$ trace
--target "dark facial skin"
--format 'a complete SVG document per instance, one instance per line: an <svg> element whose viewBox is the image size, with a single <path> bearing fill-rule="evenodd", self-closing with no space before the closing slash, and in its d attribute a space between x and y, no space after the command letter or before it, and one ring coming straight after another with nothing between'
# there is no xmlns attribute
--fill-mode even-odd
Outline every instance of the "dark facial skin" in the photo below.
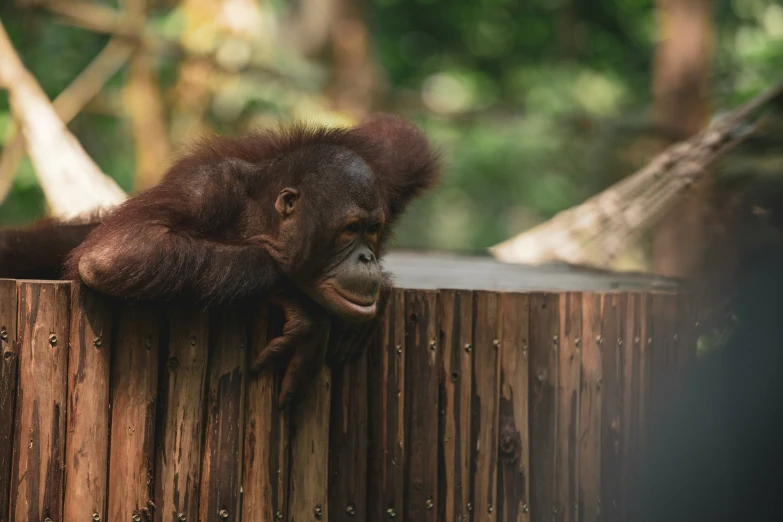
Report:
<svg viewBox="0 0 783 522"><path fill-rule="evenodd" d="M234 139L216 137L197 143L169 169L161 184L130 199L99 220L78 224L49 222L29 230L0 230L0 277L46 277L61 270L60 261L67 256L63 277L81 282L96 291L126 299L199 304L206 308L252 298L264 298L282 307L286 320L282 334L261 351L251 368L256 371L275 360L288 361L279 403L282 407L302 392L325 360L340 365L360 351L377 328L392 284L378 265L390 231L410 202L438 181L438 162L424 135L411 123L394 115L375 115L353 129L329 129L298 126L274 131L263 131Z"/></svg>

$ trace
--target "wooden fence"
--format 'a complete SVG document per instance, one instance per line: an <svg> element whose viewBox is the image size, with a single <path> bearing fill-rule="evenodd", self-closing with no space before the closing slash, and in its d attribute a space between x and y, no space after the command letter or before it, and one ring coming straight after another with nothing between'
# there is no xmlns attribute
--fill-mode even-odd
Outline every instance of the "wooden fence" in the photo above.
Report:
<svg viewBox="0 0 783 522"><path fill-rule="evenodd" d="M239 521L551 521L626 520L625 487L642 456L642 426L650 400L668 373L687 362L695 354L686 299L669 293L501 293L497 292L395 290L381 338L359 361L339 371L323 370L304 401L291 411L275 408L277 374L272 369L255 377L246 371L248 359L281 329L279 314L259 310L231 309L209 314L179 310L163 312L127 305L115 306L68 283L0 280L0 338L3 354L0 376L0 519L21 522Z"/></svg>

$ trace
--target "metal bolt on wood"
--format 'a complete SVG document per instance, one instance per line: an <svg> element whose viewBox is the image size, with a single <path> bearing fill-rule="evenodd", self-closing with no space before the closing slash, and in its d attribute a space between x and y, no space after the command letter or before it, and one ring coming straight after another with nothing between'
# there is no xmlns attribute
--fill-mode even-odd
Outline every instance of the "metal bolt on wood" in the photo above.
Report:
<svg viewBox="0 0 783 522"><path fill-rule="evenodd" d="M277 520L281 520L283 519L283 515L281 511L276 511L275 516L275 517Z"/></svg>
<svg viewBox="0 0 783 522"><path fill-rule="evenodd" d="M94 345L96 348L100 348L102 346L103 342L103 341L102 337L98 336L97 335L94 339Z"/></svg>
<svg viewBox="0 0 783 522"><path fill-rule="evenodd" d="M134 514L132 517L132 522L141 522L141 516L138 514Z"/></svg>
<svg viewBox="0 0 783 522"><path fill-rule="evenodd" d="M488 505L487 511L490 515L493 511L493 507L490 503L490 505Z"/></svg>
<svg viewBox="0 0 783 522"><path fill-rule="evenodd" d="M493 341L493 345L496 349L498 347L500 343L499 339L494 339Z"/></svg>
<svg viewBox="0 0 783 522"><path fill-rule="evenodd" d="M50 345L55 346L57 343L57 338L56 334L50 334L48 340L50 344Z"/></svg>
<svg viewBox="0 0 783 522"><path fill-rule="evenodd" d="M431 509L434 507L434 503L432 499L431 498L426 500L426 507L427 509Z"/></svg>
<svg viewBox="0 0 783 522"><path fill-rule="evenodd" d="M181 522L186 522L186 516L184 513L180 513L178 516L178 521Z"/></svg>
<svg viewBox="0 0 783 522"><path fill-rule="evenodd" d="M467 508L468 512L471 512L472 510L472 503L470 502L467 503Z"/></svg>
<svg viewBox="0 0 783 522"><path fill-rule="evenodd" d="M524 504L522 510L523 508L523 512L526 513L529 511L528 505L526 504Z"/></svg>
<svg viewBox="0 0 783 522"><path fill-rule="evenodd" d="M581 343L581 340L578 336L574 341L575 346L579 347Z"/></svg>
<svg viewBox="0 0 783 522"><path fill-rule="evenodd" d="M354 505L353 504L349 504L346 509L346 513L351 516L355 515L356 510Z"/></svg>
<svg viewBox="0 0 783 522"><path fill-rule="evenodd" d="M44 522L52 522L52 519L48 517L47 516L44 520Z"/></svg>
<svg viewBox="0 0 783 522"><path fill-rule="evenodd" d="M472 345L469 343L468 343L464 345L465 352L470 353L472 349Z"/></svg>
<svg viewBox="0 0 783 522"><path fill-rule="evenodd" d="M396 345L396 352L397 354L401 354L402 353L402 349L401 345Z"/></svg>
<svg viewBox="0 0 783 522"><path fill-rule="evenodd" d="M559 341L559 337L558 335L554 335L552 341L553 339L553 343L558 343Z"/></svg>
<svg viewBox="0 0 783 522"><path fill-rule="evenodd" d="M322 507L320 506L316 506L314 509L314 513L315 517L319 519L322 517L323 513Z"/></svg>
<svg viewBox="0 0 783 522"><path fill-rule="evenodd" d="M650 345L651 345L653 341L651 337L650 336L647 340L647 344Z"/></svg>
<svg viewBox="0 0 783 522"><path fill-rule="evenodd" d="M92 518L93 522L99 522L100 520L100 515L97 513L93 513Z"/></svg>
<svg viewBox="0 0 783 522"><path fill-rule="evenodd" d="M431 350L435 350L437 346L437 344L435 340L432 340L429 345Z"/></svg>
<svg viewBox="0 0 783 522"><path fill-rule="evenodd" d="M617 341L617 345L620 346L624 345L623 344L623 339L618 337Z"/></svg>
<svg viewBox="0 0 783 522"><path fill-rule="evenodd" d="M6 341L8 338L8 333L6 329L6 327L2 327L1 329L0 327L0 339L3 339L1 340Z"/></svg>
<svg viewBox="0 0 783 522"><path fill-rule="evenodd" d="M597 335L596 337L596 341L599 345L600 344L603 342L603 339L601 335Z"/></svg>
<svg viewBox="0 0 783 522"><path fill-rule="evenodd" d="M223 509L221 509L218 514L219 516L222 520L226 520L229 518L229 514L227 510Z"/></svg>
<svg viewBox="0 0 783 522"><path fill-rule="evenodd" d="M387 511L387 513L390 518L394 518L396 515L396 513L394 509L392 508L388 508Z"/></svg>

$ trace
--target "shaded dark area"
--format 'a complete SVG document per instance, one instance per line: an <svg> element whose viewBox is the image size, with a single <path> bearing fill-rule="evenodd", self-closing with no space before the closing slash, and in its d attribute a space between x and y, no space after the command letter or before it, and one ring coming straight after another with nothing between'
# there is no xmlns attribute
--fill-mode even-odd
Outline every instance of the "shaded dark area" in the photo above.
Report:
<svg viewBox="0 0 783 522"><path fill-rule="evenodd" d="M710 352L677 384L672 383L668 394L652 413L648 426L647 471L635 484L634 519L642 521L763 521L780 519L780 493L783 487L783 342L780 299L783 294L783 233L783 193L768 190L763 196L756 194L757 200L766 203L769 219L758 218L744 241L736 293L732 296L729 309L737 318L735 329L723 346Z"/></svg>

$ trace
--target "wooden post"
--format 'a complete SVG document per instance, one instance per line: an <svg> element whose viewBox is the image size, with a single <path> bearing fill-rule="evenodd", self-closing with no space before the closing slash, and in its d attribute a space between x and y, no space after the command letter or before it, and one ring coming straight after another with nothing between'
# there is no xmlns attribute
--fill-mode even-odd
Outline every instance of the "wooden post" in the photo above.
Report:
<svg viewBox="0 0 783 522"><path fill-rule="evenodd" d="M0 280L0 353L2 357L0 361L0 419L5 419L0 425L0 522L9 522L9 516L11 488L11 477L14 433L14 422L18 374L19 351L17 329L17 286L15 281L9 280Z"/></svg>
<svg viewBox="0 0 783 522"><path fill-rule="evenodd" d="M581 381L579 410L580 414L579 445L579 522L600 522L601 468L602 375L603 367L601 350L603 346L602 313L604 296L597 294L583 295L582 308Z"/></svg>
<svg viewBox="0 0 783 522"><path fill-rule="evenodd" d="M471 412L471 429L472 437L471 454L474 467L472 499L473 507L473 520L477 522L490 522L495 520L496 514L498 440L497 435L500 362L500 311L498 305L498 294L482 291L475 293L474 306L474 344L472 397Z"/></svg>
<svg viewBox="0 0 783 522"><path fill-rule="evenodd" d="M70 283L24 282L19 284L19 373L11 498L11 519L15 521L36 521L48 518L55 522L62 522L63 509L66 420L67 370L68 355L70 290Z"/></svg>
<svg viewBox="0 0 783 522"><path fill-rule="evenodd" d="M119 309L111 378L112 400L109 475L109 499L108 520L125 522L137 516L144 522L152 517L154 446L160 334L159 319L151 310L136 306L124 306Z"/></svg>
<svg viewBox="0 0 783 522"><path fill-rule="evenodd" d="M221 311L212 317L210 332L209 367L207 373L207 388L208 392L206 432L202 465L199 513L199 521L240 521L240 489L243 415L245 367L247 360L247 324L243 312L232 307Z"/></svg>
<svg viewBox="0 0 783 522"><path fill-rule="evenodd" d="M406 291L406 379L405 406L407 417L407 447L404 519L426 522L437 521L437 506L438 440L438 371L437 300L437 291Z"/></svg>
<svg viewBox="0 0 783 522"><path fill-rule="evenodd" d="M438 496L439 503L438 512L439 520L461 522L470 520L469 504L471 491L470 450L471 433L469 427L472 390L473 328L473 293L468 291L440 291L438 295L438 305L441 357L440 385L439 464L440 476Z"/></svg>
<svg viewBox="0 0 783 522"><path fill-rule="evenodd" d="M68 370L68 402L66 460L66 481L64 511L64 520L94 520L96 516L101 520L106 520L108 503L108 481L110 394L110 364L113 342L111 327L112 314L107 300L79 285L73 285L71 296L70 348Z"/></svg>
<svg viewBox="0 0 783 522"><path fill-rule="evenodd" d="M601 492L601 520L614 522L621 520L622 490L622 435L623 381L624 359L623 344L625 339L627 295L622 294L610 294L605 297L602 315L602 361L603 365L602 378L602 397Z"/></svg>
<svg viewBox="0 0 783 522"><path fill-rule="evenodd" d="M556 470L555 445L557 429L556 404L556 397L558 370L558 354L555 348L559 333L559 296L555 294L532 294L530 302L530 392L530 417L531 511L531 519L542 522L554 520L556 508L554 495Z"/></svg>
<svg viewBox="0 0 783 522"><path fill-rule="evenodd" d="M338 521L366 520L367 514L366 504L367 482L367 431L368 427L367 408L367 351L359 358L334 374L330 424L329 465L329 491L330 521ZM368 349L376 349L375 345Z"/></svg>
<svg viewBox="0 0 783 522"><path fill-rule="evenodd" d="M529 376L529 296L521 294L500 294L501 324L500 383L498 447L499 449L498 478L497 520L501 522L525 522L529 521L529 491L530 483L529 462L530 456L528 410Z"/></svg>
<svg viewBox="0 0 783 522"><path fill-rule="evenodd" d="M249 376L246 397L242 515L243 519L264 522L278 522L288 518L289 457L289 409L279 410L277 406L278 386L280 370L271 366L258 374ZM270 308L264 304L255 316L256 320L251 330L251 339L249 345L254 347L247 355L253 358L274 338L282 332L282 317L269 317Z"/></svg>
<svg viewBox="0 0 783 522"><path fill-rule="evenodd" d="M175 310L169 313L169 330L168 351L160 361L165 361L165 367L161 367L160 392L162 399L159 429L156 462L155 504L160 512L158 520L175 522L183 514L186 520L198 520L199 490L201 478L202 436L204 429L205 386L209 336L209 319L206 312Z"/></svg>
<svg viewBox="0 0 783 522"><path fill-rule="evenodd" d="M306 397L297 405L292 417L292 442L290 497L289 504L290 522L306 522L316 520L329 521L329 507L327 503L329 425L331 394L331 373L328 366L324 366L312 383Z"/></svg>
<svg viewBox="0 0 783 522"><path fill-rule="evenodd" d="M579 414L581 375L582 295L578 293L565 293L560 296L560 330L558 342L554 343L558 353L557 403L556 480L555 502L556 506L555 520L565 522L578 522L578 493L579 484L578 461Z"/></svg>
<svg viewBox="0 0 783 522"><path fill-rule="evenodd" d="M368 520L375 522L387 521L403 514L404 465L407 448L405 444L405 412L404 407L406 352L407 346L405 332L406 321L405 296L404 291L395 289L390 297L381 334L380 350L369 352L369 390L368 417L371 421L368 427L368 474L375 479L368 484Z"/></svg>

